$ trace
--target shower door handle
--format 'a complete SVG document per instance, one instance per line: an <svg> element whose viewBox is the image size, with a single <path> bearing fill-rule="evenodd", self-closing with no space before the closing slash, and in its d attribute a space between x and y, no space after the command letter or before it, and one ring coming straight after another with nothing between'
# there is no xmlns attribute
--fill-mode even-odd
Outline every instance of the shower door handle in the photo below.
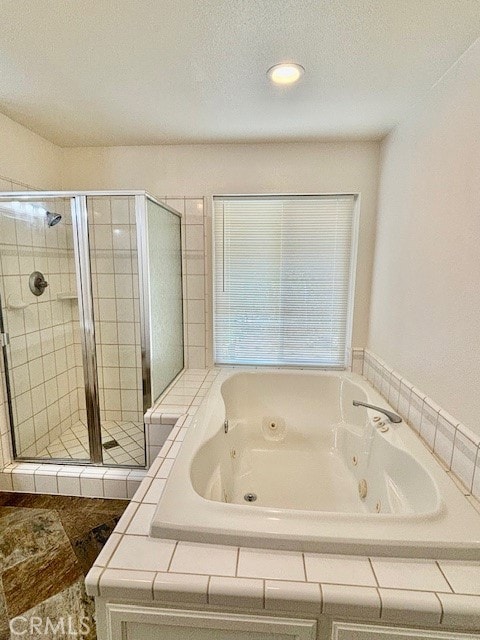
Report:
<svg viewBox="0 0 480 640"><path fill-rule="evenodd" d="M1 345L3 347L5 347L9 345L10 343L9 333L0 333Z"/></svg>

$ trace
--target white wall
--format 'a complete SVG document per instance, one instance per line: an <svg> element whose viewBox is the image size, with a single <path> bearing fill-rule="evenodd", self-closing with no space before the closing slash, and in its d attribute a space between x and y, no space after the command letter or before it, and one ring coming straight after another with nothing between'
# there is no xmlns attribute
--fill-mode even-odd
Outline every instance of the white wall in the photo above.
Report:
<svg viewBox="0 0 480 640"><path fill-rule="evenodd" d="M304 143L227 145L192 145L61 149L0 114L0 188L6 190L26 187L44 189L88 189L145 188L162 198L168 196L171 205L185 208L187 222L186 249L191 255L192 276L186 268L187 289L199 290L197 279L205 278L205 302L209 299L207 281L209 277L208 266L200 270L196 259L209 243L199 239L198 229L207 227L205 215L198 208L197 197L225 193L346 192L361 192L362 202L354 331L354 345L363 346L366 342L374 237L379 151L379 144L375 142ZM188 353L192 356L190 366L203 366L211 349L211 321L207 303L204 317L199 316L202 304L197 292L186 306L187 334ZM200 328L206 330L206 343L202 338ZM185 201L176 200L175 196L188 197Z"/></svg>
<svg viewBox="0 0 480 640"><path fill-rule="evenodd" d="M0 191L13 191L29 189L58 189L61 185L61 164L62 153L61 149L1 114L0 115ZM0 382L0 466L2 467L10 461L10 441L9 424L7 419L4 384Z"/></svg>
<svg viewBox="0 0 480 640"><path fill-rule="evenodd" d="M476 42L401 125L391 133L383 145L376 250L369 339L369 348L467 426L480 434L480 101L480 42Z"/></svg>
<svg viewBox="0 0 480 640"><path fill-rule="evenodd" d="M61 184L62 149L3 115L0 113L0 176L4 179L32 187L43 189L59 189ZM0 190L5 190L9 186L1 182Z"/></svg>
<svg viewBox="0 0 480 640"><path fill-rule="evenodd" d="M145 188L157 196L209 196L213 194L238 193L361 192L362 203L353 343L363 347L367 336L369 303L374 240L379 144L374 142L353 142L349 143L306 143L223 145L186 145L64 149L64 187L73 189L108 188Z"/></svg>

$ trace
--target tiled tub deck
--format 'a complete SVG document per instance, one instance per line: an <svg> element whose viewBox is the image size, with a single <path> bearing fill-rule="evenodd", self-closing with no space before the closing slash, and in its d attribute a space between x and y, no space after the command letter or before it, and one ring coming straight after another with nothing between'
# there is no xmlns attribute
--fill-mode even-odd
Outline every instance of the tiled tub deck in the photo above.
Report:
<svg viewBox="0 0 480 640"><path fill-rule="evenodd" d="M453 630L480 630L480 562L341 556L204 544L149 538L150 522L176 456L199 404L199 388L204 396L219 371L214 369L209 371L192 371L184 373L148 418L151 428L172 420L176 406L180 407L177 414L182 413L110 538L87 577L87 592L103 600L126 601L181 608L198 607L215 610L232 608L267 613L281 612L313 617L327 616ZM478 503L459 491L459 500L469 500L480 511ZM171 404L175 395L178 399L178 405Z"/></svg>

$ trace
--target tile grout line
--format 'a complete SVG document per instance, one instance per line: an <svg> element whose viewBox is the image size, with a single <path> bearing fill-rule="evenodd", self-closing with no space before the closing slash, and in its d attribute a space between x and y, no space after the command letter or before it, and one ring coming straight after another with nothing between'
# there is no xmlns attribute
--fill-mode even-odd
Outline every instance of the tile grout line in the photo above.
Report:
<svg viewBox="0 0 480 640"><path fill-rule="evenodd" d="M167 573L169 573L172 565L174 556L176 552L179 543L178 539L175 543L174 548L167 567Z"/></svg>
<svg viewBox="0 0 480 640"><path fill-rule="evenodd" d="M238 572L240 553L240 547L237 547L236 557L235 576L236 577L240 577L238 576Z"/></svg>
<svg viewBox="0 0 480 640"><path fill-rule="evenodd" d="M211 577L213 576L209 576L207 582L206 592L207 600L207 604L210 605L210 593Z"/></svg>
<svg viewBox="0 0 480 640"><path fill-rule="evenodd" d="M472 479L470 487L470 494L473 494L473 489L476 476L478 470L478 466L480 449L480 443L477 448L476 453L473 469Z"/></svg>
<svg viewBox="0 0 480 640"><path fill-rule="evenodd" d="M380 604L379 620L380 619L382 619L383 613L383 602L380 591L379 587L376 587L376 591L379 598Z"/></svg>
<svg viewBox="0 0 480 640"><path fill-rule="evenodd" d="M158 571L154 571L154 575L152 580L151 589L151 600L154 601L155 599L155 592L154 587L158 573L159 573Z"/></svg>
<svg viewBox="0 0 480 640"><path fill-rule="evenodd" d="M375 579L376 584L377 582L377 587L380 587L380 583L378 581L377 575L373 567L373 563L371 558L367 558L371 571L372 569L373 576Z"/></svg>
<svg viewBox="0 0 480 640"><path fill-rule="evenodd" d="M438 560L435 560L435 563L440 572L445 580L452 593L456 593L455 592L451 585Z"/></svg>
<svg viewBox="0 0 480 640"><path fill-rule="evenodd" d="M444 609L443 604L437 592L434 592L434 594L438 601L439 601L440 607L441 612L440 613L439 625L442 625L444 617Z"/></svg>
<svg viewBox="0 0 480 640"><path fill-rule="evenodd" d="M304 581L307 582L308 582L307 572L306 565L306 561L305 554L306 553L302 552L302 562L304 574Z"/></svg>
<svg viewBox="0 0 480 640"><path fill-rule="evenodd" d="M323 592L322 585L319 581L318 583L320 595L320 612L321 616L323 614L324 606L324 597Z"/></svg>
<svg viewBox="0 0 480 640"><path fill-rule="evenodd" d="M100 598L102 594L101 595L100 585L101 579L103 575L107 568L106 565L105 567L101 567L101 571L97 581L97 587Z"/></svg>
<svg viewBox="0 0 480 640"><path fill-rule="evenodd" d="M368 560L374 577L377 587L380 588L380 583L376 574L373 563L372 559L369 557L368 556Z"/></svg>

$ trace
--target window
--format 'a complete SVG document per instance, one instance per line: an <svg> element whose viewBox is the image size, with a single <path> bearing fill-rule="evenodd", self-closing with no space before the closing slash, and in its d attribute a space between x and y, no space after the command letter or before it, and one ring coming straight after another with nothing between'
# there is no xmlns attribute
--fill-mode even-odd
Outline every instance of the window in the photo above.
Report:
<svg viewBox="0 0 480 640"><path fill-rule="evenodd" d="M355 196L351 195L323 196L284 196L214 197L214 308L215 362L225 364L299 365L343 368L346 364L346 352L349 345L353 295L354 228Z"/></svg>

